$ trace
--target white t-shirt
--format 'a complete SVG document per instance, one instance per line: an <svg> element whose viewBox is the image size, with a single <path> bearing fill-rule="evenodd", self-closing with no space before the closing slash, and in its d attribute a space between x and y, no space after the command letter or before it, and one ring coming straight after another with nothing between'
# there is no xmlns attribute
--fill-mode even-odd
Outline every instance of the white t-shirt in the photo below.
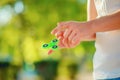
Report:
<svg viewBox="0 0 120 80"><path fill-rule="evenodd" d="M94 70L93 75L94 75L94 79L106 79L120 77L120 30L113 30L115 31L101 32L97 32L96 35L96 42L95 44L96 50L93 61ZM95 2L96 7L98 15L98 17L104 16L116 11L116 10L120 10L120 0L94 0Z"/></svg>

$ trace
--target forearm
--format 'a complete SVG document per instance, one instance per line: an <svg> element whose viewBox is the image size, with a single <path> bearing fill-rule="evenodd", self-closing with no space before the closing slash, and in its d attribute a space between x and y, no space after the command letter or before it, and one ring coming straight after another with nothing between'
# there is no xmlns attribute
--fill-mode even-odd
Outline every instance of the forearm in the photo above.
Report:
<svg viewBox="0 0 120 80"><path fill-rule="evenodd" d="M96 19L97 15L97 11L95 5L94 0L86 0L88 1L87 4L87 21L90 21ZM93 34L87 37L89 38L84 41L94 41L96 37L96 34L95 33Z"/></svg>
<svg viewBox="0 0 120 80"><path fill-rule="evenodd" d="M92 25L88 28L91 28L91 31L95 33L98 32L104 32L108 31L119 30L120 28L120 11L116 12L110 15L99 18L88 22L88 24Z"/></svg>

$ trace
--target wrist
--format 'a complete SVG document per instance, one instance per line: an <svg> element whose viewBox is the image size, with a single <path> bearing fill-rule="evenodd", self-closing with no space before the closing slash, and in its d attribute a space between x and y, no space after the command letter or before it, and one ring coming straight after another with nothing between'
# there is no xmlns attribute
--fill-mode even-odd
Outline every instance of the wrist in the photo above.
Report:
<svg viewBox="0 0 120 80"><path fill-rule="evenodd" d="M96 32L94 25L94 21L92 19L91 21L85 22L85 26L89 34L95 34Z"/></svg>
<svg viewBox="0 0 120 80"><path fill-rule="evenodd" d="M84 26L83 31L85 31L85 35L83 41L91 41L95 40L96 36L96 31L95 31L93 26L93 22L89 21L87 22L83 22L83 25L81 26Z"/></svg>

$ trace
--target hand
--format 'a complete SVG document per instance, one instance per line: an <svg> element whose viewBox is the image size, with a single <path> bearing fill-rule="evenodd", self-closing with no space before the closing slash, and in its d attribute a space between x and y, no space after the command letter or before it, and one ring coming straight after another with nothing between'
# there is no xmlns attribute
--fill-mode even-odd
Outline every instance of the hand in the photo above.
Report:
<svg viewBox="0 0 120 80"><path fill-rule="evenodd" d="M89 25L86 21L86 23L77 22L73 21L69 21L67 22L63 22L59 23L55 29L52 30L54 31L50 32L55 35L60 41L59 43L60 47L69 48L75 47L75 46L79 45L80 42L83 41L94 39L95 39L95 33L93 33L89 26Z"/></svg>

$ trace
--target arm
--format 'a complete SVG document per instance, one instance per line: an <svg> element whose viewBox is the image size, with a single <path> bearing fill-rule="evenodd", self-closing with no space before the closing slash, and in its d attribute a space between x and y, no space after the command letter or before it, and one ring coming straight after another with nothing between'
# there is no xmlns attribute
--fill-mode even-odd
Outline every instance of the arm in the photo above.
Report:
<svg viewBox="0 0 120 80"><path fill-rule="evenodd" d="M102 17L88 22L89 25L90 23L90 27L87 28L91 29L91 32L95 32L93 33L100 32L111 31L116 30L120 30L120 10L118 10L118 11L106 16L104 16Z"/></svg>
<svg viewBox="0 0 120 80"><path fill-rule="evenodd" d="M83 22L70 21L59 23L56 28L52 31L52 34L57 34L55 35L59 37L59 33L58 35L59 32L63 31L60 41L60 43L61 41L60 46L68 48L74 47L78 45L80 45L78 44L82 41L89 40L93 39L91 38L95 39L94 37L90 37L92 36L97 32L103 32L116 30L120 30L120 10L117 11L109 15L105 16L95 19L93 18L95 18L94 15L90 17L90 15L92 12L92 10L90 10L89 19L87 19L91 21Z"/></svg>
<svg viewBox="0 0 120 80"><path fill-rule="evenodd" d="M87 5L87 21L93 20L96 19L97 15L98 17L97 11L95 5L94 0L88 0ZM96 37L96 33L94 33L94 34L88 37L89 38L85 40L87 41L94 41Z"/></svg>
<svg viewBox="0 0 120 80"><path fill-rule="evenodd" d="M100 18L85 22L83 22L70 21L59 23L57 27L52 31L52 34L57 34L58 36L59 37L58 33L64 29L65 29L63 35L64 36L59 36L61 37L60 42L60 46L67 48L71 48L76 46L79 45L80 42L82 41L94 39L96 38L92 37L91 36L91 35L95 36L93 35L97 32L103 32L116 30L120 30L120 10L116 12L106 16L104 16Z"/></svg>

